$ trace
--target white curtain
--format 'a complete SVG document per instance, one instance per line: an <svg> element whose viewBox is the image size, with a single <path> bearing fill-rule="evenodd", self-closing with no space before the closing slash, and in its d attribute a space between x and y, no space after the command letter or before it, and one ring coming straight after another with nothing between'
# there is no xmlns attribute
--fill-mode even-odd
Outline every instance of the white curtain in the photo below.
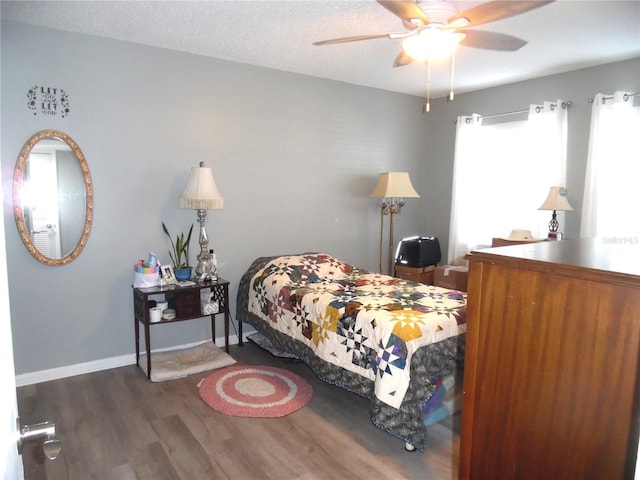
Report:
<svg viewBox="0 0 640 480"><path fill-rule="evenodd" d="M475 241L473 237L474 228L472 224L475 212L467 208L467 199L482 190L481 182L475 183L465 180L475 176L480 167L480 162L474 161L476 149L480 142L482 119L479 115L475 114L470 116L461 116L457 117L452 193L448 254L448 264L462 264L464 255L470 251L469 244Z"/></svg>
<svg viewBox="0 0 640 480"><path fill-rule="evenodd" d="M640 241L640 215L638 211L640 204L640 106L634 106L634 96L617 91L614 95L596 94L593 104L585 185L580 237L593 237L597 236L615 238L621 241L627 240Z"/></svg>
<svg viewBox="0 0 640 480"><path fill-rule="evenodd" d="M551 217L550 212L537 211L547 196L550 186L565 186L567 126L567 105L561 100L531 106L527 120L485 125L486 121L479 115L462 116L457 119L448 255L448 263L458 265L465 263L464 256L473 249L490 246L492 237L507 237L513 229L530 230L535 237L545 238L548 230L547 225Z"/></svg>

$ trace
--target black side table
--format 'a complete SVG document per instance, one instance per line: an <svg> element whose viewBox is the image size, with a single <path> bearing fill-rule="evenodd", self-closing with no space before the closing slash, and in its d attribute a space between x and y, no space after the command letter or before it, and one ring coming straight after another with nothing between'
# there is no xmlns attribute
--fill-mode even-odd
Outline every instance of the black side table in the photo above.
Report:
<svg viewBox="0 0 640 480"><path fill-rule="evenodd" d="M147 360L147 377L151 379L150 332L150 326L154 326L206 317L211 317L212 339L215 345L215 316L224 313L224 325L225 351L229 354L229 322L230 318L228 294L229 281L219 278L217 282L199 283L194 286L186 286L170 285L163 287L133 288L135 342L136 346L136 364L139 365L140 347L140 338L139 327L141 323L144 327L144 331ZM164 296L164 301L168 303L168 308L176 310L176 317L170 320L163 320L151 324L149 312L150 308L149 301L151 296ZM210 315L203 314L201 310L201 291L206 289L212 292L212 300L217 300L219 307L218 312Z"/></svg>

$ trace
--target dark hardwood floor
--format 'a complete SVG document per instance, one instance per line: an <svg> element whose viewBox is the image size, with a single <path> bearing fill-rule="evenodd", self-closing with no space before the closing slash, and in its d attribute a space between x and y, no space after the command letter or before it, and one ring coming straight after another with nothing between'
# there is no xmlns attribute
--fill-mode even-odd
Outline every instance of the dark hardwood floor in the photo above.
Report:
<svg viewBox="0 0 640 480"><path fill-rule="evenodd" d="M306 407L288 416L277 419L257 419L230 417L211 410L199 397L196 384L211 372L160 383L151 383L135 365L18 388L18 405L23 425L49 420L55 422L62 444L62 452L56 460L44 462L37 445L28 444L23 452L26 479L119 479L236 479L240 480L259 479L397 479L448 480L457 478L459 435L459 414L430 428L426 453L405 452L403 442L376 428L369 420L367 400L318 380L306 365L278 359L249 342L243 347L231 346L231 354L239 363L271 365L289 369L307 379L314 389L314 397Z"/></svg>

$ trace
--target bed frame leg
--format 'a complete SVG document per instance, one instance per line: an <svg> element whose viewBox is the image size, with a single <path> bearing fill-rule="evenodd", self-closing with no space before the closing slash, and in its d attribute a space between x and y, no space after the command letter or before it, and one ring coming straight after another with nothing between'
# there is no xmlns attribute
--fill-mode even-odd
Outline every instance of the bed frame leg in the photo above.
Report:
<svg viewBox="0 0 640 480"><path fill-rule="evenodd" d="M407 442L405 442L405 449L407 452L411 452L416 451L416 447L411 444Z"/></svg>

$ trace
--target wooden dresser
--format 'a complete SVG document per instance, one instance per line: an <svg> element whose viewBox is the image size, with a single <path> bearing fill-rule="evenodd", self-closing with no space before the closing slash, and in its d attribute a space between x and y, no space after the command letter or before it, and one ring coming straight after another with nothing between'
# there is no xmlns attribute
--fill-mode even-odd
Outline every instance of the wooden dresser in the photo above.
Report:
<svg viewBox="0 0 640 480"><path fill-rule="evenodd" d="M536 243L496 248L473 252L469 255L467 334L459 478L476 480L607 479L633 478L638 444L638 369L640 345L640 243L586 239Z"/></svg>

